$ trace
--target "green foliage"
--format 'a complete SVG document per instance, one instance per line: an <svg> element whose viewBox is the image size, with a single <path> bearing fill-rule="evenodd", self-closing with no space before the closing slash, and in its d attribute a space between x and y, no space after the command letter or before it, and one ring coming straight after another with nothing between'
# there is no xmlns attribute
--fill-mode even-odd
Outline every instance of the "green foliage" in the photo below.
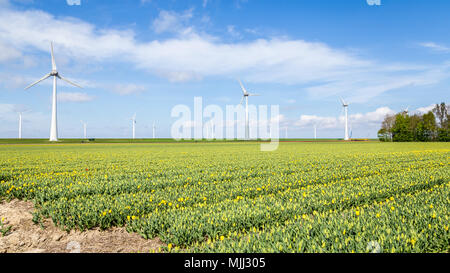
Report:
<svg viewBox="0 0 450 273"><path fill-rule="evenodd" d="M390 136L388 132L385 128L381 128L378 132L378 134L377 135L379 140L383 142L391 141Z"/></svg>
<svg viewBox="0 0 450 273"><path fill-rule="evenodd" d="M13 226L6 226L4 222L6 221L4 220L6 219L2 218L0 220L0 234L1 232L2 236L6 236L10 231L12 227Z"/></svg>
<svg viewBox="0 0 450 273"><path fill-rule="evenodd" d="M409 125L410 125L409 120L409 116L405 114L397 114L396 116L394 125L392 131L393 137L393 141L396 142L406 142L413 141L413 135Z"/></svg>
<svg viewBox="0 0 450 273"><path fill-rule="evenodd" d="M378 137L380 141L387 141L391 140L397 142L402 142L419 141L423 142L432 141L442 141L444 142L449 141L448 112L449 107L444 104L446 103L436 104L436 107L431 111L422 115L418 114L415 114L411 116L406 112L399 113L395 115L387 115L382 123L381 128L378 132ZM439 119L439 124L435 121Z"/></svg>

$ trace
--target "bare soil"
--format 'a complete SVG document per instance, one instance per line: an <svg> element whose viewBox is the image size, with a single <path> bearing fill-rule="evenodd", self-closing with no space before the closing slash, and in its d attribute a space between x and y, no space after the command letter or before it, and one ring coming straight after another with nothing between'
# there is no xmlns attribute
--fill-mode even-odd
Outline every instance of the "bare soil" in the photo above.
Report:
<svg viewBox="0 0 450 273"><path fill-rule="evenodd" d="M62 230L55 226L51 220L47 219L43 221L43 229L39 224L35 224L32 220L32 213L34 209L33 203L19 200L14 200L10 202L0 201L0 219L5 217L5 226L11 226L11 230L4 237L0 232L0 253L108 253L145 253L158 251L158 248L164 245L158 238L147 240L137 234L129 233L123 228L113 228L106 230L94 229L86 231L73 231L67 232Z"/></svg>

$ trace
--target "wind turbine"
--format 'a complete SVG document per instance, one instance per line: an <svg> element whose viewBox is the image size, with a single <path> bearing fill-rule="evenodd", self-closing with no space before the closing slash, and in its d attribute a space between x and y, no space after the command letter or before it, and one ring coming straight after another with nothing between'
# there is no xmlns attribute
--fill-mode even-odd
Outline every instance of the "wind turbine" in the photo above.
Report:
<svg viewBox="0 0 450 273"><path fill-rule="evenodd" d="M409 112L409 107L411 106L407 106L403 111L402 113L407 115Z"/></svg>
<svg viewBox="0 0 450 273"><path fill-rule="evenodd" d="M84 139L87 139L87 123L82 121L81 119L82 126L83 124Z"/></svg>
<svg viewBox="0 0 450 273"><path fill-rule="evenodd" d="M153 139L155 139L155 134L156 130L155 126L155 122L153 122L153 129L152 127L153 131Z"/></svg>
<svg viewBox="0 0 450 273"><path fill-rule="evenodd" d="M314 124L314 139L317 139L317 126L318 125Z"/></svg>
<svg viewBox="0 0 450 273"><path fill-rule="evenodd" d="M31 84L24 89L26 90L40 82L50 77L53 77L53 83L52 106L52 116L51 121L50 136L49 140L52 141L58 141L57 118L57 78L77 87L82 88L82 87L74 83L63 77L58 73L54 57L53 50L53 44L51 41L51 49L52 67L52 71L37 81Z"/></svg>
<svg viewBox="0 0 450 273"><path fill-rule="evenodd" d="M22 112L19 112L19 131L18 133L19 139L22 139Z"/></svg>
<svg viewBox="0 0 450 273"><path fill-rule="evenodd" d="M345 102L341 97L340 99L342 103L343 108L344 106L345 118L345 133L344 140L349 140L348 127L348 108L349 104Z"/></svg>
<svg viewBox="0 0 450 273"><path fill-rule="evenodd" d="M132 138L135 139L135 132L136 116L136 112L132 117L131 119L132 123Z"/></svg>
<svg viewBox="0 0 450 273"><path fill-rule="evenodd" d="M251 96L259 96L259 94L255 94L247 92L247 91L240 80L238 80L240 84L243 94L240 104L242 105L242 104L245 98L245 138L247 141L249 138L249 120L248 101L248 97Z"/></svg>

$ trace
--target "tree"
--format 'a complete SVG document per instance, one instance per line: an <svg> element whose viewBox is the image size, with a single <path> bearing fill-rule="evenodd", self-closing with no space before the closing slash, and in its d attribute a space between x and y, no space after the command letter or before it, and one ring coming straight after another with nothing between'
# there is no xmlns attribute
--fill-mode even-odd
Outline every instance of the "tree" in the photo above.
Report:
<svg viewBox="0 0 450 273"><path fill-rule="evenodd" d="M392 141L392 129L394 125L395 121L395 115L391 115L387 114L384 119L380 130L378 133L381 134L384 141Z"/></svg>
<svg viewBox="0 0 450 273"><path fill-rule="evenodd" d="M378 137L380 141L398 141L402 142L411 141L450 141L449 115L450 111L450 107L445 105L445 103L436 104L435 108L427 113L423 114L415 114L411 116L405 111L398 113L395 115L386 115L378 132Z"/></svg>
<svg viewBox="0 0 450 273"><path fill-rule="evenodd" d="M391 139L390 135L385 128L381 128L378 132L378 136L379 140L384 142L389 141L391 141Z"/></svg>
<svg viewBox="0 0 450 273"><path fill-rule="evenodd" d="M394 125L392 129L393 141L400 142L405 142L412 141L413 139L413 135L409 127L409 116L407 115L397 114L395 117L395 121Z"/></svg>
<svg viewBox="0 0 450 273"><path fill-rule="evenodd" d="M437 128L436 123L436 119L433 113L434 112L429 111L428 113L423 115L422 119L423 121L423 125L425 136L426 141L436 140L436 135L435 133Z"/></svg>
<svg viewBox="0 0 450 273"><path fill-rule="evenodd" d="M416 141L418 140L418 134L419 134L418 130L418 126L419 124L422 120L422 116L418 115L419 114L415 114L411 116L409 116L409 127L413 137L413 140Z"/></svg>
<svg viewBox="0 0 450 273"><path fill-rule="evenodd" d="M439 124L440 128L448 129L449 115L449 107L443 102L440 104L436 104L435 109L434 107L433 111L436 115L439 121Z"/></svg>

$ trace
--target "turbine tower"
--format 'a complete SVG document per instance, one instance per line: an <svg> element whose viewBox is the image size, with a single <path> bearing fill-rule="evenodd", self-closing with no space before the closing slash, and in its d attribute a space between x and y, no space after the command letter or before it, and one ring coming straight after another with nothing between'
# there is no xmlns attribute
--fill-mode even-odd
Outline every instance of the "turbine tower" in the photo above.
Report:
<svg viewBox="0 0 450 273"><path fill-rule="evenodd" d="M132 117L131 119L132 123L132 138L135 139L135 132L136 116L136 112Z"/></svg>
<svg viewBox="0 0 450 273"><path fill-rule="evenodd" d="M314 139L317 139L317 126L315 123L314 128Z"/></svg>
<svg viewBox="0 0 450 273"><path fill-rule="evenodd" d="M83 124L84 139L87 139L87 123L82 121L81 119L82 126Z"/></svg>
<svg viewBox="0 0 450 273"><path fill-rule="evenodd" d="M239 81L243 94L240 104L242 105L242 104L245 98L245 139L248 140L249 138L249 120L248 101L248 97L251 96L259 96L259 94L254 94L247 92L247 91L240 80Z"/></svg>
<svg viewBox="0 0 450 273"><path fill-rule="evenodd" d="M348 127L348 108L349 104L347 103L341 98L342 106L344 107L345 119L345 133L344 140L349 140Z"/></svg>
<svg viewBox="0 0 450 273"><path fill-rule="evenodd" d="M18 133L19 139L22 139L22 112L19 112L19 131Z"/></svg>
<svg viewBox="0 0 450 273"><path fill-rule="evenodd" d="M57 118L57 77L61 80L65 81L70 84L77 87L82 88L82 87L74 83L63 77L59 74L57 70L53 52L53 43L51 43L51 49L52 67L52 71L37 81L31 84L25 88L25 90L50 77L53 77L53 83L52 106L52 114L50 132L50 136L49 140L52 141L58 141Z"/></svg>

